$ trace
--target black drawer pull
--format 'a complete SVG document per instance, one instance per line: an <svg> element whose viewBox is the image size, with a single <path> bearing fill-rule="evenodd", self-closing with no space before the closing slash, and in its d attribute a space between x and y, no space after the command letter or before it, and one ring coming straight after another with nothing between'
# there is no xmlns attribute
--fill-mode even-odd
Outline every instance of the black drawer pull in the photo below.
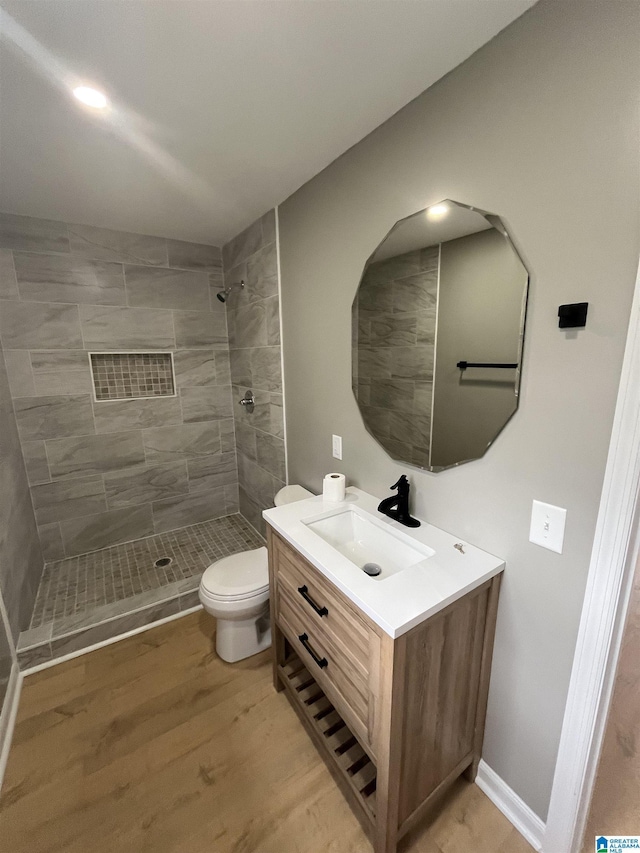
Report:
<svg viewBox="0 0 640 853"><path fill-rule="evenodd" d="M299 586L298 591L301 595L309 604L317 614L321 617L328 615L328 610L325 606L319 607L310 596L306 585L304 585L300 587Z"/></svg>
<svg viewBox="0 0 640 853"><path fill-rule="evenodd" d="M317 665L321 668L327 667L328 663L327 659L318 657L310 645L308 636L305 632L297 637L311 656Z"/></svg>

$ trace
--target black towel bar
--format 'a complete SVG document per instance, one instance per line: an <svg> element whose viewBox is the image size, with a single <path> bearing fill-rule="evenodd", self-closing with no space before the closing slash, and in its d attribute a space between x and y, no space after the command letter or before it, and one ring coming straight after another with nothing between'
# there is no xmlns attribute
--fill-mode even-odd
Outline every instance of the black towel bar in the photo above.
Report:
<svg viewBox="0 0 640 853"><path fill-rule="evenodd" d="M518 367L518 363L477 363L464 361L460 361L456 364L458 368L464 371L468 368L487 368L510 369L514 369Z"/></svg>

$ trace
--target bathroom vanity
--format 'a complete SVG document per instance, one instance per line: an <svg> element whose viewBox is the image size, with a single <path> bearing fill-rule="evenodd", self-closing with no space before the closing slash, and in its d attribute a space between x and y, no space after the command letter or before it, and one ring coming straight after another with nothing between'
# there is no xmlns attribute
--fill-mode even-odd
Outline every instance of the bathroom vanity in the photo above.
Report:
<svg viewBox="0 0 640 853"><path fill-rule="evenodd" d="M394 853L398 842L427 812L442 792L463 772L473 781L481 754L502 561L426 523L411 532L376 512L377 499L357 489L349 489L345 502L330 505L319 497L266 511L270 573L274 687L284 691L371 840L376 853ZM359 563L377 561L382 571L376 578L366 575Z"/></svg>

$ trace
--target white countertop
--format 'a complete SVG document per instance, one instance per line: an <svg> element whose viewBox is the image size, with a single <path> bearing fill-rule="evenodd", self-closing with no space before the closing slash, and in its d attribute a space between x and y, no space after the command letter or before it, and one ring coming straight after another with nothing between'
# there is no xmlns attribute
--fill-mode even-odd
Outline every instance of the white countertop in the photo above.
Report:
<svg viewBox="0 0 640 853"><path fill-rule="evenodd" d="M344 503L326 502L319 496L266 510L262 514L268 524L286 540L391 637L396 638L501 572L505 566L503 561L424 521L419 528L408 528L378 512L379 499L357 488L349 487ZM303 521L315 518L324 512L342 509L356 508L357 512L374 516L377 521L434 550L435 554L418 565L411 566L383 580L371 578L306 525ZM455 544L462 544L464 553L455 548Z"/></svg>

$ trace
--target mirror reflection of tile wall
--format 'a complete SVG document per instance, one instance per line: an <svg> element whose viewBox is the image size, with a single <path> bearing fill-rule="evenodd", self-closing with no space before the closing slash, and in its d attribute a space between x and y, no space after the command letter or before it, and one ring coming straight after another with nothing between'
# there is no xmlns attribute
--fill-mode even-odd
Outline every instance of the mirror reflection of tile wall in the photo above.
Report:
<svg viewBox="0 0 640 853"><path fill-rule="evenodd" d="M354 360L354 391L371 432L392 456L426 468L429 460L438 278L439 245L416 250L369 265L362 279L354 309L354 345L357 349L357 356Z"/></svg>

